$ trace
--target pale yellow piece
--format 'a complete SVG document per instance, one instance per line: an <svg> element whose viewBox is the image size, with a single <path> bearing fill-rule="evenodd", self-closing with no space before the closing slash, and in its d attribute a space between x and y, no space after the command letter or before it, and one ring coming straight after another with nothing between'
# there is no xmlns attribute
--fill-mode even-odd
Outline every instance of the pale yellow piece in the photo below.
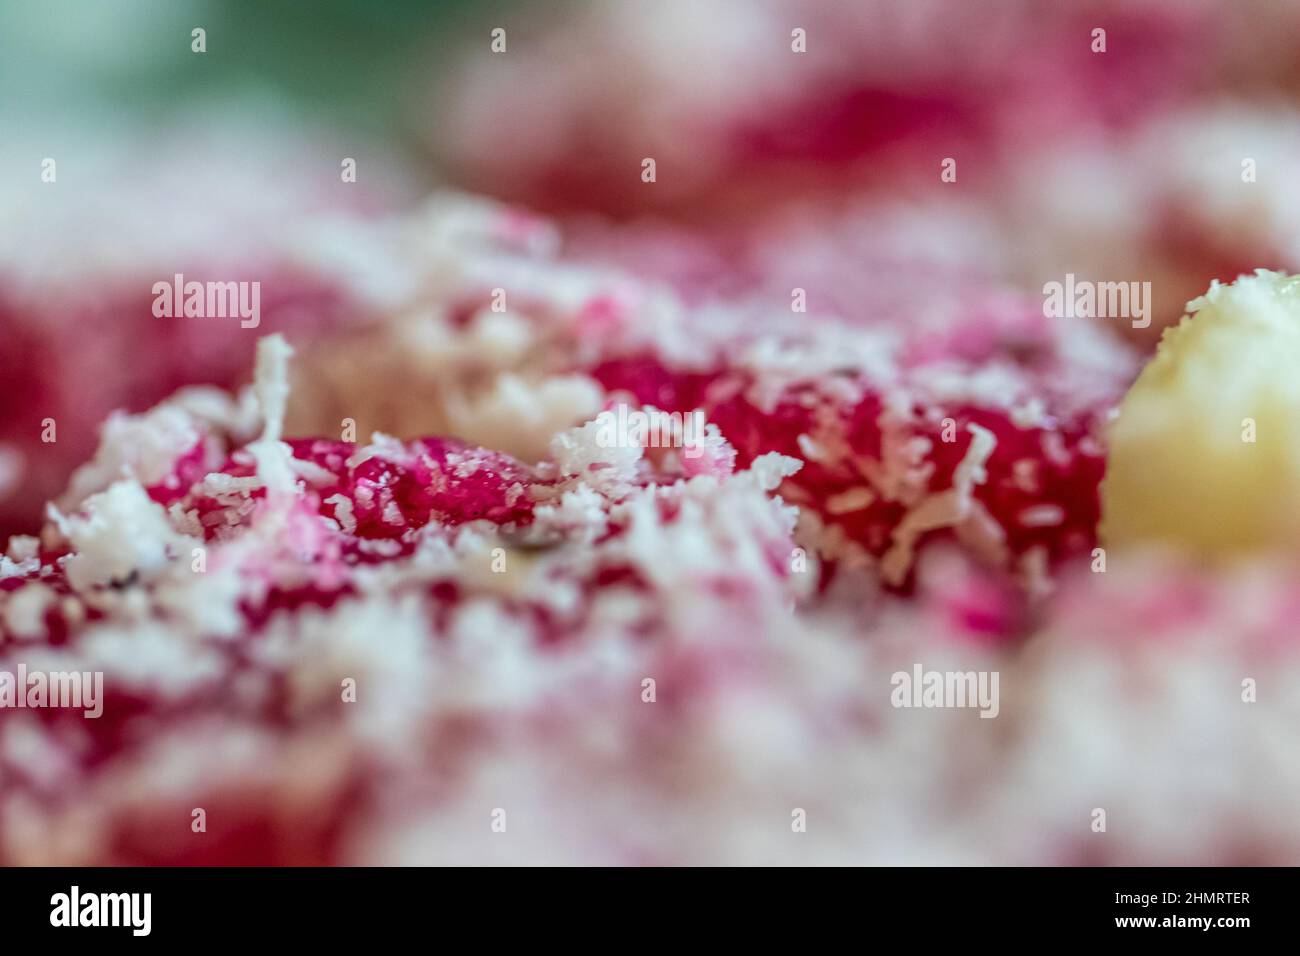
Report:
<svg viewBox="0 0 1300 956"><path fill-rule="evenodd" d="M1180 325L1165 332L1158 350L1125 397L1110 429L1107 475L1102 487L1102 544L1112 548L1150 542L1172 544L1211 558L1268 547L1300 548L1300 278L1261 270L1230 285L1214 284L1204 296L1189 303Z"/></svg>

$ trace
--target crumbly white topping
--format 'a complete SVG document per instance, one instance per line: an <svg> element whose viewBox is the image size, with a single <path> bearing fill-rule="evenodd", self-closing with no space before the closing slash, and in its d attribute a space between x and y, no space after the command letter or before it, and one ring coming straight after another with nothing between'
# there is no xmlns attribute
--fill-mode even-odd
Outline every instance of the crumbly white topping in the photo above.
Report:
<svg viewBox="0 0 1300 956"><path fill-rule="evenodd" d="M170 554L183 547L188 540L172 528L162 507L149 499L139 481L123 479L84 500L77 512L64 516L51 506L51 519L75 551L65 565L69 581L78 589L127 581L135 574L153 572L166 565Z"/></svg>
<svg viewBox="0 0 1300 956"><path fill-rule="evenodd" d="M912 566L916 542L926 532L959 525L969 518L975 501L972 494L975 486L984 482L987 477L984 466L996 445L996 438L986 429L973 424L968 427L972 438L967 451L955 472L952 488L928 494L910 509L894 530L890 550L882 557L881 568L886 581L901 583Z"/></svg>
<svg viewBox="0 0 1300 956"><path fill-rule="evenodd" d="M386 424L362 402L404 390L404 405L469 438L488 435L542 464L505 490L509 506L532 506L531 521L516 525L483 520L410 527L397 494L381 481L326 498L334 519L324 518L315 496L330 486L330 469L291 458L282 424L297 400L287 392L287 345L270 339L260 350L256 385L237 401L196 392L106 430L100 453L44 531L45 546L71 552L44 565L32 539L12 543L0 574L25 581L0 601L2 636L36 633L39 615L61 612L71 633L57 663L105 669L108 682L174 708L179 717L86 775L77 768L81 744L0 723L0 754L48 753L36 775L76 794L56 806L0 786L1 855L32 861L101 859L111 845L115 817L153 806L161 791L181 798L239 786L292 806L317 807L356 783L351 768L364 766L368 784L393 796L449 781L428 830L448 839L487 793L516 807L565 799L562 782L537 786L535 753L560 742L569 764L604 768L612 787L635 776L619 754L664 760L662 780L681 780L722 841L751 847L724 824L736 800L767 799L772 778L796 807L803 781L834 767L829 786L864 795L865 818L902 820L892 788L959 793L971 767L995 751L991 740L958 754L952 772L914 769L902 757L925 738L863 688L916 657L914 641L852 641L834 625L793 617L793 604L817 592L822 558L857 572L874 564L865 548L815 509L849 517L881 500L907 508L882 568L891 582L907 576L926 530L952 527L967 550L1004 564L1002 530L974 497L996 442L977 426L950 489L930 493L930 440L918 436L918 403L971 401L1021 409L1028 380L1003 367L963 382L959 371L900 371L905 335L810 323L805 331L766 317L747 340L753 305L689 311L671 290L557 259L553 233L493 209L462 205L378 230L369 252L399 273L386 287L397 317L380 329L369 375L334 373L354 391L311 392L320 352L306 354L309 406L323 393L318 434L332 438L346 416L371 431ZM729 369L748 401L766 411L806 390L816 424L798 442L806 457L843 476L845 491L822 503L797 483L802 461L768 453L737 474L725 435L708 425L700 458L645 448L625 434L607 442L592 415L605 396L586 373L604 359L643 353L679 372ZM880 459L853 451L844 412L872 392L882 399ZM421 448L378 430L346 462L408 468L426 460ZM202 476L185 499L162 508L145 492L198 444ZM352 823L350 857L367 862L401 855L380 833L395 819L382 812ZM450 453L434 482L496 475L497 459L475 449ZM897 628L942 659L967 663L925 618ZM597 857L615 843L653 854L663 835L634 833L587 848ZM362 513L385 523L393 539L358 538ZM483 310L484 291L507 287L509 311ZM657 679L661 704L642 703L642 681ZM858 609L879 578L857 574ZM214 471L230 452L246 478ZM50 601L61 570L73 594ZM703 793L703 767L726 789ZM860 715L852 732L835 730L846 715ZM455 838L438 850L457 858ZM696 847L702 858L727 846Z"/></svg>

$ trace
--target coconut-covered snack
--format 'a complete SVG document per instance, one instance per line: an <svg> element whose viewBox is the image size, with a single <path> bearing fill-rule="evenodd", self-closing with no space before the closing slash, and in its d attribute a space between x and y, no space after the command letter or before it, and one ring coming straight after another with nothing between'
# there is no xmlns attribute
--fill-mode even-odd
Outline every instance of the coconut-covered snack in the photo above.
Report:
<svg viewBox="0 0 1300 956"><path fill-rule="evenodd" d="M1102 426L1135 372L1135 357L1095 323L1044 317L1041 303L974 276L962 265L931 266L936 279L968 294L948 296L893 287L875 297L862 288L854 309L806 306L801 289L742 293L727 285L705 289L682 279L643 279L628 268L569 255L563 230L515 210L448 196L377 235L367 257L399 263L412 294L389 320L359 338L320 343L305 354L301 389L289 412L295 431L328 434L346 421L396 434L448 433L532 460L544 453L549 434L621 407L654 409L688 424L698 419L716 425L743 465L772 451L805 462L800 474L785 481L780 493L801 506L800 543L823 558L868 568L891 587L908 586L917 550L929 541L956 536L971 555L1037 589L1056 562L1092 550L1098 513L1096 489L1104 469ZM871 247L863 240L826 271L847 274L851 262L898 262L900 245L883 237ZM676 234L663 230L652 241L658 251ZM404 382L400 402L381 383Z"/></svg>
<svg viewBox="0 0 1300 956"><path fill-rule="evenodd" d="M982 566L960 535L911 555L915 591L906 601L862 591L866 577L829 579L798 536L824 498L788 496L817 457L739 451L726 437L719 403L695 430L648 430L659 409L627 402L551 434L545 453L533 461L452 438L285 439L289 346L272 336L262 340L254 386L237 394L188 388L144 415L116 418L35 536L10 539L0 567L0 856L9 863L879 863L1277 862L1292 859L1294 776L1273 743L1290 719L1285 691L1256 699L1255 681L1295 667L1284 635L1292 588L1284 569L1258 561L1222 582L1204 570L1133 555L1075 566L1026 627L1001 565ZM1208 748L1237 769L1210 788L1196 758ZM1172 796L1183 812L1215 822L1192 832L1168 822ZM1259 798L1241 802L1241 779L1268 781Z"/></svg>
<svg viewBox="0 0 1300 956"><path fill-rule="evenodd" d="M235 384L258 334L287 330L303 346L305 371L288 414L295 434L449 434L535 462L546 453L552 434L624 405L664 412L685 424L714 419L744 462L772 451L804 459L806 487L792 482L782 492L805 505L801 544L826 559L870 567L892 587L908 586L916 547L936 536L958 534L972 554L1037 588L1052 564L1091 549L1101 464L1098 426L1133 374L1133 358L1093 325L1044 319L1033 301L993 283L973 251L958 254L945 239L969 233L970 217L935 218L914 208L842 216L834 234L788 228L804 214L789 209L770 220L703 237L669 227L651 234L609 226L566 229L514 208L445 193L416 214L371 222L347 217L309 231L307 213L278 214L294 228L256 232L239 254L170 253L201 264L181 275L162 269L162 239L103 264L91 257L82 265L97 293L80 308L72 285L52 304L12 283L12 309L0 316L19 344L6 375L15 397L0 453L7 530L35 531L40 505L62 488L96 427L131 430L112 410L139 408L188 383ZM649 262L699 249L704 242L719 253L709 274ZM206 315L212 292L229 288L250 314ZM92 314L100 334L71 334L69 325ZM726 265L722 250L738 241L746 246L744 260Z"/></svg>
<svg viewBox="0 0 1300 956"><path fill-rule="evenodd" d="M513 736L569 693L581 705L587 684L636 704L652 669L637 648L672 657L690 640L787 616L796 595L792 508L769 494L800 463L769 454L741 472L714 427L702 434L689 478L670 452L653 460L628 439L602 444L597 423L555 435L549 459L534 466L454 440L280 441L287 346L273 337L263 342L257 386L238 403L217 392L191 392L107 433L96 459L80 471L39 536L11 538L0 571L0 648L7 674L86 674L84 709L50 706L24 682L24 704L0 710L6 769L0 801L0 850L6 862L320 862L341 860L370 800L387 801L404 786L451 785L438 769L482 734ZM200 809L208 828L190 831Z"/></svg>
<svg viewBox="0 0 1300 956"><path fill-rule="evenodd" d="M1294 11L1275 0L1001 0L579 0L561 5L400 5L384 15L344 2L303 24L249 7L188 21L106 14L70 30L35 13L0 14L22 48L0 60L0 81L18 91L0 127L0 865L1288 865L1300 862L1300 646L1294 636L1300 578L1300 133Z"/></svg>

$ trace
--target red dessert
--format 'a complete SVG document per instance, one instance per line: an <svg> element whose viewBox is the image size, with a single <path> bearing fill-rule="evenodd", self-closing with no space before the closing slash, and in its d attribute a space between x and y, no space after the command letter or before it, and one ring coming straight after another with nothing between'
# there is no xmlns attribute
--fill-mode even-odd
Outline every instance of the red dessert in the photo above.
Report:
<svg viewBox="0 0 1300 956"><path fill-rule="evenodd" d="M677 640L787 611L797 591L791 562L793 510L765 495L799 464L770 455L735 473L716 430L706 435L695 477L683 478L677 450L661 450L654 462L635 444L600 445L595 424L555 436L551 459L535 466L448 439L401 442L379 436L366 447L328 440L278 441L284 398L284 349L266 341L254 406L194 392L110 431L96 460L80 472L39 539L16 537L0 564L0 656L7 672L102 673L104 692L93 720L70 708L0 709L0 829L4 862L307 863L347 860L346 840L371 831L382 802L403 785L439 785L458 749L493 729L474 712L502 693L529 707L601 662L591 642L643 642L668 654ZM536 659L550 677L534 690L506 685L514 654ZM250 408L265 419L260 438L247 442ZM635 668L625 675L634 701L641 677ZM463 668L474 683L445 682ZM190 829L202 809L206 830ZM418 755L439 740L427 761Z"/></svg>
<svg viewBox="0 0 1300 956"><path fill-rule="evenodd" d="M536 220L526 234L552 239L524 243L506 238L505 223L526 221L507 209L444 204L419 221L427 231L445 231L452 212L473 238L414 268L440 281L434 293L417 296L367 339L364 362L350 343L324 348L308 359L317 381L297 420L320 431L348 417L393 432L446 431L532 457L549 434L623 405L685 415L699 410L735 449L742 465L773 451L805 462L780 492L801 507L800 542L829 560L870 567L892 587L908 587L917 549L937 539L956 536L968 553L1040 590L1055 563L1094 548L1103 453L1099 429L1135 373L1135 359L1096 323L1045 318L1040 304L978 279L963 265L929 265L950 293L856 287L846 278L857 261L866 272L906 258L888 240L823 257L822 284L807 293L843 307L795 311L779 277L746 293L720 266L708 282L670 270L671 287L577 255L559 256L560 236ZM374 382L402 380L415 399L399 407L375 402ZM646 240L655 257L675 238L668 229ZM636 242L624 236L618 260L634 261Z"/></svg>

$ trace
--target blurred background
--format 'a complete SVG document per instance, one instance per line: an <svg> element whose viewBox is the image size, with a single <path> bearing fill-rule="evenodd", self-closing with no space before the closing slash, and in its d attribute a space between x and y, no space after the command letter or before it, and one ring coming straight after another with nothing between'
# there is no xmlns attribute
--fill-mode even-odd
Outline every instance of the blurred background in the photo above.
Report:
<svg viewBox="0 0 1300 956"><path fill-rule="evenodd" d="M0 69L10 119L36 122L43 117L55 129L73 115L109 122L184 122L215 104L241 108L276 107L344 134L365 134L389 149L399 149L408 125L412 74L431 69L430 51L452 31L466 29L493 6L468 0L397 0L377 6L356 0L320 0L309 5L209 0L118 0L105 4L56 0L41 4L6 4L0 15L0 36L5 53ZM191 50L191 29L206 29L209 55L197 58Z"/></svg>

